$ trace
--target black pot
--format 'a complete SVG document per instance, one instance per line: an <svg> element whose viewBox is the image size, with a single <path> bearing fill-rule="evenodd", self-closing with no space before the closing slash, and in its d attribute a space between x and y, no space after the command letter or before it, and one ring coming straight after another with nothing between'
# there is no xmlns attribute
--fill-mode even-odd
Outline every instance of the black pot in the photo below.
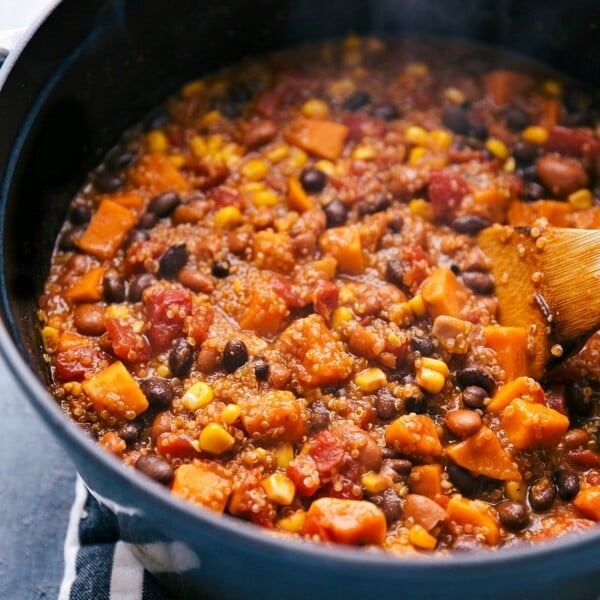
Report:
<svg viewBox="0 0 600 600"><path fill-rule="evenodd" d="M331 0L327 2L275 0L180 0L168 4L162 0L63 0L9 58L0 75L0 163L1 167L0 226L1 351L27 396L68 451L87 484L117 514L123 538L136 544L140 560L180 597L272 599L343 598L349 600L370 598L597 598L600 593L600 530L525 550L510 550L427 560L401 559L345 548L328 548L282 540L249 524L197 510L100 450L65 418L46 390L47 370L43 361L36 317L37 300L47 274L51 250L72 195L126 127L140 120L181 82L250 54L309 40L355 32L450 35L478 39L536 57L574 76L595 84L600 80L600 4L595 0L575 2L500 0L431 0Z"/></svg>

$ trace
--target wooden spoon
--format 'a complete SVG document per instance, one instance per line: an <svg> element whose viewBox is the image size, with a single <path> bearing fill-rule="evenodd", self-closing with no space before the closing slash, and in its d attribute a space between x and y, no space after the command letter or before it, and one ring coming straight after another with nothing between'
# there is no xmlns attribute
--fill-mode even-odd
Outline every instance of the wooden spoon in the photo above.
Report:
<svg viewBox="0 0 600 600"><path fill-rule="evenodd" d="M595 330L600 324L600 230L589 230L547 227L514 227L495 225L482 231L478 237L478 244L492 261L492 273L495 279L495 291L499 301L499 322L503 325L525 327L531 332L533 343L533 351L529 364L531 377L540 378L548 361L553 356L561 356L562 344Z"/></svg>

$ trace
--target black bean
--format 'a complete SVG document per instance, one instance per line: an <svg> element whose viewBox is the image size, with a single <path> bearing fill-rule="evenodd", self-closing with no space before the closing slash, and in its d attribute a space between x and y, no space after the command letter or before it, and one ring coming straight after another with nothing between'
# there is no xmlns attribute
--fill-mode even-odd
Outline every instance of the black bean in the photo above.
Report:
<svg viewBox="0 0 600 600"><path fill-rule="evenodd" d="M532 181L524 182L523 188L521 193L521 197L525 200L529 201L533 201L538 200L543 198L547 195L544 187L538 183Z"/></svg>
<svg viewBox="0 0 600 600"><path fill-rule="evenodd" d="M398 215L393 215L392 219L388 222L388 229L394 233L399 233L402 229L404 224L404 220L401 215L397 214Z"/></svg>
<svg viewBox="0 0 600 600"><path fill-rule="evenodd" d="M404 284L405 264L402 260L396 259L392 259L387 262L386 269L386 279L391 283L401 288Z"/></svg>
<svg viewBox="0 0 600 600"><path fill-rule="evenodd" d="M487 127L483 123L477 122L472 122L469 128L468 134L471 138L475 140L480 141L484 140L488 138L489 134Z"/></svg>
<svg viewBox="0 0 600 600"><path fill-rule="evenodd" d="M322 191L327 182L327 175L322 171L313 167L306 167L301 171L299 179L302 186L306 192L313 193L318 193Z"/></svg>
<svg viewBox="0 0 600 600"><path fill-rule="evenodd" d="M459 492L465 496L472 497L476 495L479 490L479 482L476 476L475 476L469 471L457 465L449 465L445 468L450 481Z"/></svg>
<svg viewBox="0 0 600 600"><path fill-rule="evenodd" d="M393 472L392 477L395 481L409 476L413 467L413 465L411 461L407 459L389 458L382 461L381 468L382 471ZM395 472L396 476L393 475Z"/></svg>
<svg viewBox="0 0 600 600"><path fill-rule="evenodd" d="M465 367L456 371L455 376L458 383L461 388L465 388L472 385L480 387L486 390L489 394L493 392L495 387L495 382L492 376L487 371L480 367Z"/></svg>
<svg viewBox="0 0 600 600"><path fill-rule="evenodd" d="M248 361L248 351L246 345L242 340L236 339L231 339L226 344L223 351L223 363L227 372L232 373Z"/></svg>
<svg viewBox="0 0 600 600"><path fill-rule="evenodd" d="M134 278L131 282L129 286L128 299L132 302L137 302L141 300L142 296L144 290L152 285L156 282L154 275L147 273L143 273Z"/></svg>
<svg viewBox="0 0 600 600"><path fill-rule="evenodd" d="M123 440L129 445L132 444L138 440L141 432L141 424L133 422L128 422L121 426L118 432L119 437Z"/></svg>
<svg viewBox="0 0 600 600"><path fill-rule="evenodd" d="M267 362L261 359L259 359L254 362L254 370L256 379L260 381L264 381L268 378L269 372L269 366Z"/></svg>
<svg viewBox="0 0 600 600"><path fill-rule="evenodd" d="M547 479L541 479L531 486L528 494L529 502L533 510L537 512L542 512L550 508L554 502L556 495L556 490L554 485Z"/></svg>
<svg viewBox="0 0 600 600"><path fill-rule="evenodd" d="M158 221L157 215L151 212L146 212L139 218L136 227L143 229L150 229L154 227Z"/></svg>
<svg viewBox="0 0 600 600"><path fill-rule="evenodd" d="M147 211L154 214L158 217L161 218L170 214L181 202L180 196L175 192L166 192L154 197L150 200Z"/></svg>
<svg viewBox="0 0 600 600"><path fill-rule="evenodd" d="M489 272L475 271L467 271L461 274L462 282L470 289L477 294L484 295L488 295L492 293L494 289L494 281L493 277Z"/></svg>
<svg viewBox="0 0 600 600"><path fill-rule="evenodd" d="M127 284L124 278L123 278L114 272L108 272L103 279L103 292L105 301L109 303L119 303L124 301L127 295Z"/></svg>
<svg viewBox="0 0 600 600"><path fill-rule="evenodd" d="M118 171L127 167L133 163L136 158L136 153L128 150L124 150L120 148L115 148L106 156L105 164L108 169L114 171Z"/></svg>
<svg viewBox="0 0 600 600"><path fill-rule="evenodd" d="M76 240L80 238L83 234L85 230L85 226L77 226L66 230L62 233L59 239L58 246L60 250L65 251L75 251L78 249L76 244Z"/></svg>
<svg viewBox="0 0 600 600"><path fill-rule="evenodd" d="M508 106L505 110L504 116L506 120L506 124L508 128L514 131L519 131L524 129L532 123L531 115L520 108L515 106Z"/></svg>
<svg viewBox="0 0 600 600"><path fill-rule="evenodd" d="M125 183L123 177L105 171L101 171L95 175L93 182L95 187L99 192L106 193L112 193L121 189Z"/></svg>
<svg viewBox="0 0 600 600"><path fill-rule="evenodd" d="M173 343L169 356L169 365L173 376L181 378L187 376L191 368L193 361L193 348L185 338L178 338Z"/></svg>
<svg viewBox="0 0 600 600"><path fill-rule="evenodd" d="M389 102L386 102L379 104L373 108L373 116L378 119L386 121L391 121L399 118L400 114L399 110L393 103Z"/></svg>
<svg viewBox="0 0 600 600"><path fill-rule="evenodd" d="M212 266L211 271L214 276L218 278L224 278L228 276L230 271L230 265L228 261L224 260L214 262Z"/></svg>
<svg viewBox="0 0 600 600"><path fill-rule="evenodd" d="M135 228L130 230L125 239L122 246L126 249L133 244L146 241L150 238L148 231L141 229Z"/></svg>
<svg viewBox="0 0 600 600"><path fill-rule="evenodd" d="M172 279L176 278L180 270L184 267L188 260L188 255L186 245L185 243L172 246L161 256L159 263L159 269L158 273L161 278Z"/></svg>
<svg viewBox="0 0 600 600"><path fill-rule="evenodd" d="M162 457L157 455L145 455L139 457L135 464L135 468L149 477L164 485L169 485L173 479L174 475L174 471L169 461Z"/></svg>
<svg viewBox="0 0 600 600"><path fill-rule="evenodd" d="M324 430L329 426L331 418L331 411L326 406L323 401L319 399L310 404L309 411L309 425L311 432L315 433Z"/></svg>
<svg viewBox="0 0 600 600"><path fill-rule="evenodd" d="M576 473L565 469L559 469L554 474L554 480L559 495L562 499L567 501L572 499L579 493L580 487L579 477Z"/></svg>
<svg viewBox="0 0 600 600"><path fill-rule="evenodd" d="M423 356L431 356L435 352L436 346L433 338L428 336L426 337L422 337L413 335L410 340L410 346L413 351L417 351Z"/></svg>
<svg viewBox="0 0 600 600"><path fill-rule="evenodd" d="M153 408L160 409L167 408L171 403L174 398L174 390L169 380L161 377L151 377L142 380L140 383L140 388Z"/></svg>
<svg viewBox="0 0 600 600"><path fill-rule="evenodd" d="M452 104L445 104L443 107L441 116L443 125L455 133L463 135L469 131L471 125L468 114L466 112L462 107Z"/></svg>
<svg viewBox="0 0 600 600"><path fill-rule="evenodd" d="M75 225L82 225L87 223L91 219L92 213L91 209L87 206L83 204L77 203L70 206L68 217L69 221Z"/></svg>
<svg viewBox="0 0 600 600"><path fill-rule="evenodd" d="M350 111L355 111L361 108L367 104L371 101L371 97L367 92L359 90L346 99L343 104L343 108Z"/></svg>
<svg viewBox="0 0 600 600"><path fill-rule="evenodd" d="M485 406L485 402L489 395L487 391L483 388L478 386L470 385L463 390L462 395L463 404L468 408L473 409L483 409Z"/></svg>
<svg viewBox="0 0 600 600"><path fill-rule="evenodd" d="M391 199L387 194L381 193L376 193L360 201L357 205L358 214L362 216L374 214L386 210L391 205Z"/></svg>
<svg viewBox="0 0 600 600"><path fill-rule="evenodd" d="M517 141L512 148L512 154L518 164L530 164L537 158L539 150L537 146L531 143L523 141Z"/></svg>
<svg viewBox="0 0 600 600"><path fill-rule="evenodd" d="M456 218L452 223L453 229L459 233L462 233L472 235L476 234L483 229L491 225L491 221L484 217L477 215L467 215Z"/></svg>
<svg viewBox="0 0 600 600"><path fill-rule="evenodd" d="M427 405L426 401L424 397L410 397L405 399L404 406L404 410L408 413L425 414L427 411Z"/></svg>
<svg viewBox="0 0 600 600"><path fill-rule="evenodd" d="M398 520L401 515L402 502L397 492L392 488L387 488L382 493L375 495L370 498L370 501L376 505L381 509L385 516L387 524L390 524Z"/></svg>
<svg viewBox="0 0 600 600"><path fill-rule="evenodd" d="M323 208L325 213L327 226L329 228L341 226L346 223L348 216L348 208L345 202L336 198Z"/></svg>
<svg viewBox="0 0 600 600"><path fill-rule="evenodd" d="M538 173L536 164L527 164L516 169L515 174L519 177L525 182L532 182L539 183L538 177Z"/></svg>
<svg viewBox="0 0 600 600"><path fill-rule="evenodd" d="M498 516L503 526L510 531L519 531L523 529L529 524L530 518L529 512L526 506L519 502L507 500L495 506Z"/></svg>
<svg viewBox="0 0 600 600"><path fill-rule="evenodd" d="M593 399L594 395L593 390L589 384L584 380L581 381L577 381L567 384L565 391L565 395L570 414L571 413L580 416L586 417L591 415L594 406Z"/></svg>
<svg viewBox="0 0 600 600"><path fill-rule="evenodd" d="M385 421L389 421L398 415L397 405L397 398L386 388L381 388L376 392L374 404L378 419Z"/></svg>
<svg viewBox="0 0 600 600"><path fill-rule="evenodd" d="M450 266L450 270L455 274L453 275L459 276L461 272L461 270L459 266L455 264L451 264Z"/></svg>

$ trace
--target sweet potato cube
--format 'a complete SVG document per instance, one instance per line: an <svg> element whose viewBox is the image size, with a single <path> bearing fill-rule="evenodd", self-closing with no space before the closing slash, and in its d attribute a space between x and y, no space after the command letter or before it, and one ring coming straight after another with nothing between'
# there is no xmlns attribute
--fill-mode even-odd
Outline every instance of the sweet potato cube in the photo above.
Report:
<svg viewBox="0 0 600 600"><path fill-rule="evenodd" d="M512 380L520 376L527 374L528 366L527 337L528 339L527 330L523 327L493 326L488 326L484 328L484 336L485 344L496 352L499 365L504 370L506 382Z"/></svg>
<svg viewBox="0 0 600 600"><path fill-rule="evenodd" d="M572 212L573 208L568 202L551 200L541 200L533 202L524 202L516 200L510 204L507 214L507 218L508 224L520 226L525 225L532 225L535 220L543 217L548 220L549 225L560 227L568 227L568 215Z"/></svg>
<svg viewBox="0 0 600 600"><path fill-rule="evenodd" d="M461 442L450 445L445 452L458 465L476 474L499 480L520 480L521 476L517 467L492 430L484 426L479 431Z"/></svg>
<svg viewBox="0 0 600 600"><path fill-rule="evenodd" d="M129 230L133 228L136 222L136 217L130 209L110 199L104 199L100 204L97 211L92 217L84 233L76 242L77 246L84 251L102 259L110 259L115 255Z"/></svg>
<svg viewBox="0 0 600 600"><path fill-rule="evenodd" d="M297 146L308 152L330 160L335 160L339 158L343 151L346 138L348 134L348 126L328 120L313 118L299 118L288 129L285 135L288 142Z"/></svg>
<svg viewBox="0 0 600 600"><path fill-rule="evenodd" d="M338 262L338 269L342 272L357 276L365 271L365 263L362 251L362 243L359 229L351 226L345 226L326 230L321 236L319 240L319 244L321 249L325 254L333 256Z"/></svg>
<svg viewBox="0 0 600 600"><path fill-rule="evenodd" d="M548 447L556 445L569 426L569 418L555 410L544 405L517 398L510 403L504 410L502 415L501 424L512 444L519 449L525 449L537 447Z"/></svg>
<svg viewBox="0 0 600 600"><path fill-rule="evenodd" d="M76 303L83 302L98 302L102 297L103 292L102 287L102 282L105 270L101 267L97 267L92 269L76 281L65 293L65 297L72 302Z"/></svg>
<svg viewBox="0 0 600 600"><path fill-rule="evenodd" d="M481 533L485 538L487 544L493 546L498 544L500 540L500 533L498 523L490 508L485 504L479 501L471 500L457 496L453 496L449 501L446 509L447 518L451 528L453 523L462 526L470 526L474 529L474 533Z"/></svg>
<svg viewBox="0 0 600 600"><path fill-rule="evenodd" d="M457 318L461 317L462 310L468 298L468 293L466 289L450 269L444 267L440 267L433 272L423 283L421 289L421 295L425 303L427 311L433 319L441 315L446 315Z"/></svg>
<svg viewBox="0 0 600 600"><path fill-rule="evenodd" d="M600 486L592 486L582 490L578 493L572 501L574 505L584 516L597 522L600 522Z"/></svg>
<svg viewBox="0 0 600 600"><path fill-rule="evenodd" d="M148 408L148 401L135 380L120 361L117 361L82 384L83 390L93 404L96 412L100 414L105 410L117 418L132 420Z"/></svg>
<svg viewBox="0 0 600 600"><path fill-rule="evenodd" d="M387 528L385 516L381 509L368 501L323 497L314 501L309 508L303 528L303 535L317 536L322 540L351 545L380 544L384 542Z"/></svg>
<svg viewBox="0 0 600 600"><path fill-rule="evenodd" d="M189 191L189 185L187 181L179 171L169 160L165 155L158 153L153 153L142 157L136 166L129 170L129 178L131 182L135 187L142 188L150 194L158 194L169 191L173 191L183 193Z"/></svg>
<svg viewBox="0 0 600 600"><path fill-rule="evenodd" d="M501 106L511 101L512 98L522 93L532 86L533 82L531 78L519 72L505 69L496 69L484 74L483 81L488 94L496 105Z"/></svg>
<svg viewBox="0 0 600 600"><path fill-rule="evenodd" d="M427 464L412 467L409 483L410 490L412 494L417 494L431 498L435 498L442 492L441 483L441 474L442 470L441 465L437 464Z"/></svg>
<svg viewBox="0 0 600 600"><path fill-rule="evenodd" d="M246 311L241 317L239 323L243 329L249 329L254 331L260 335L270 336L278 332L282 326L289 313L286 303L275 291L269 284L265 283L262 286L254 288L251 294L248 302Z"/></svg>
<svg viewBox="0 0 600 600"><path fill-rule="evenodd" d="M291 209L302 213L313 208L313 202L296 177L291 177L288 183L288 194L287 196L288 204Z"/></svg>
<svg viewBox="0 0 600 600"><path fill-rule="evenodd" d="M398 452L404 455L411 456L438 456L442 454L442 448L435 424L429 416L411 413L398 418L387 427L385 434L386 443L390 445Z"/></svg>
<svg viewBox="0 0 600 600"><path fill-rule="evenodd" d="M543 403L545 398L543 389L537 381L529 377L521 376L507 383L496 393L487 407L487 411L497 414L501 412L516 398L522 398L534 402Z"/></svg>
<svg viewBox="0 0 600 600"><path fill-rule="evenodd" d="M123 192L118 192L105 197L104 199L109 199L129 209L139 213L144 208L144 199L138 193L130 191L121 191Z"/></svg>
<svg viewBox="0 0 600 600"><path fill-rule="evenodd" d="M224 467L216 463L200 461L194 463L184 464L176 468L171 490L181 497L196 503L221 514L225 508L232 489L232 476Z"/></svg>

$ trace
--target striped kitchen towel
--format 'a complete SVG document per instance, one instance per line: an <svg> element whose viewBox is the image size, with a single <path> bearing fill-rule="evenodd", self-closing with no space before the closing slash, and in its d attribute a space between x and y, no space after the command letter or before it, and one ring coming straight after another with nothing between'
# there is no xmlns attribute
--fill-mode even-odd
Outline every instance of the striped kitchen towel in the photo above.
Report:
<svg viewBox="0 0 600 600"><path fill-rule="evenodd" d="M168 600L172 597L161 588L155 578L143 568L133 553L130 545L119 539L119 533L115 516L88 492L82 480L78 476L76 484L75 500L71 509L64 550L65 558L65 570L59 593L59 600Z"/></svg>

